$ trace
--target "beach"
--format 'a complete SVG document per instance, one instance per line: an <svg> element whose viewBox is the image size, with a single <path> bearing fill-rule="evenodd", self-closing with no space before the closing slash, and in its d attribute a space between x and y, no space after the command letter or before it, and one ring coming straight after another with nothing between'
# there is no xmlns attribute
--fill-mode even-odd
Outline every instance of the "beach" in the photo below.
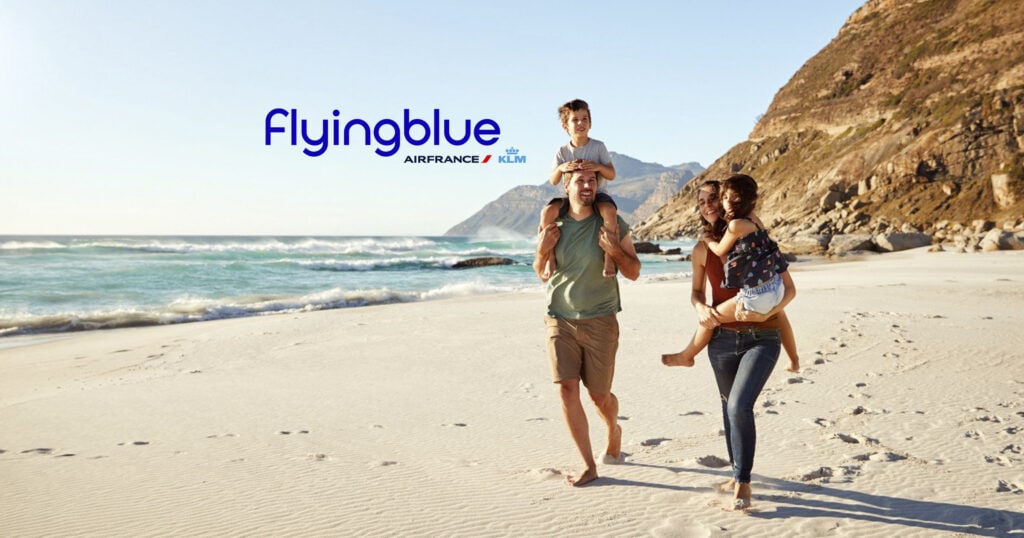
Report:
<svg viewBox="0 0 1024 538"><path fill-rule="evenodd" d="M625 463L600 466L601 479L580 489L565 483L581 466L562 419L557 390L550 380L544 341L542 289L318 311L285 313L160 326L10 337L0 340L0 535L19 536L1024 536L1024 251L962 254L916 250L835 262L795 262L790 268L799 293L787 310L795 329L803 370L787 373L783 355L757 405L758 449L754 466L752 510L736 513L715 486L729 478L718 396L705 352L692 369L663 367L659 355L681 349L695 326L687 278L622 284L621 336L614 390L619 398ZM604 427L586 402L595 450L603 449Z"/></svg>

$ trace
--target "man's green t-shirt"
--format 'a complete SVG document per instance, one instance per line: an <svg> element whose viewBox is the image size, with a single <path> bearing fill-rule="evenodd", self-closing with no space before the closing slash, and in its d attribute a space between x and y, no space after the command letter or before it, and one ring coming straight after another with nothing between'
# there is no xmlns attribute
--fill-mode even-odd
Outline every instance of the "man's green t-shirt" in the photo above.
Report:
<svg viewBox="0 0 1024 538"><path fill-rule="evenodd" d="M617 277L603 277L604 253L598 243L599 231L604 222L596 211L590 217L577 221L568 216L560 218L560 237L554 249L557 265L556 271L548 282L548 316L570 319L585 319L618 313L621 309ZM628 224L619 216L618 221L620 240L629 233Z"/></svg>

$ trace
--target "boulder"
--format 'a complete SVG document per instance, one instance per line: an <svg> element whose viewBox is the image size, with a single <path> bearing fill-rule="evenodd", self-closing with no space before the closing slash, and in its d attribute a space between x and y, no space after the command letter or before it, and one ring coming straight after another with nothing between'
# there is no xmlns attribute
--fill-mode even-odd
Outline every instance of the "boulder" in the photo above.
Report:
<svg viewBox="0 0 1024 538"><path fill-rule="evenodd" d="M812 254L823 254L826 250L832 237L830 234L800 234L778 239L777 242L781 250L797 255Z"/></svg>
<svg viewBox="0 0 1024 538"><path fill-rule="evenodd" d="M502 265L513 265L517 263L516 261L508 258L498 257L480 257L457 261L451 268L458 269Z"/></svg>
<svg viewBox="0 0 1024 538"><path fill-rule="evenodd" d="M982 251L1013 250L1020 250L1024 249L1024 245L1017 236L1009 232L999 229L994 228L987 233L981 240L979 245Z"/></svg>
<svg viewBox="0 0 1024 538"><path fill-rule="evenodd" d="M836 256L840 256L853 251L871 251L875 250L875 244L873 243L871 234L840 234L832 237L828 247L828 254Z"/></svg>
<svg viewBox="0 0 1024 538"><path fill-rule="evenodd" d="M874 242L880 251L887 252L894 252L928 246L932 243L932 236L922 233L903 233L891 232L889 233L884 233L874 236Z"/></svg>
<svg viewBox="0 0 1024 538"><path fill-rule="evenodd" d="M661 252L660 246L656 244L648 242L638 242L634 244L635 251L639 254L660 254Z"/></svg>

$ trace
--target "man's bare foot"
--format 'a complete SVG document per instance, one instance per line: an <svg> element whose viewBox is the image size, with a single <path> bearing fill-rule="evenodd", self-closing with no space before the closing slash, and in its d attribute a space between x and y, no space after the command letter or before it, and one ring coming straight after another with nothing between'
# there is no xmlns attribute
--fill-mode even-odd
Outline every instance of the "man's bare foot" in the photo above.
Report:
<svg viewBox="0 0 1024 538"><path fill-rule="evenodd" d="M669 354L663 354L661 359L663 364L667 366L674 366L693 367L695 363L694 356L687 357L684 351L679 353Z"/></svg>
<svg viewBox="0 0 1024 538"><path fill-rule="evenodd" d="M734 493L735 489L735 479L730 479L723 483L718 486L718 490L723 493Z"/></svg>
<svg viewBox="0 0 1024 538"><path fill-rule="evenodd" d="M577 477L568 477L568 483L574 487L579 487L584 485L597 479L598 475L596 468L589 468Z"/></svg>
<svg viewBox="0 0 1024 538"><path fill-rule="evenodd" d="M750 508L752 492L751 487L749 483L735 483L734 506L733 504L734 510L743 510Z"/></svg>

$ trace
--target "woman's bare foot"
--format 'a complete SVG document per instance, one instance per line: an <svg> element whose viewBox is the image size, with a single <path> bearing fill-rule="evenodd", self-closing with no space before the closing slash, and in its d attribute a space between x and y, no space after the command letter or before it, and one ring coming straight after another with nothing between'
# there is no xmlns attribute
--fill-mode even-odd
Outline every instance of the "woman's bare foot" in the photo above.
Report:
<svg viewBox="0 0 1024 538"><path fill-rule="evenodd" d="M734 493L735 489L735 479L731 479L721 484L719 484L718 489L721 493Z"/></svg>
<svg viewBox="0 0 1024 538"><path fill-rule="evenodd" d="M584 472L577 477L568 477L568 483L574 487L579 487L584 485L597 479L598 475L596 468L587 468Z"/></svg>
<svg viewBox="0 0 1024 538"><path fill-rule="evenodd" d="M734 506L734 510L743 510L750 508L752 492L751 487L749 483L735 483Z"/></svg>
<svg viewBox="0 0 1024 538"><path fill-rule="evenodd" d="M688 357L685 352L686 351L672 354L663 354L661 359L663 364L667 366L675 366L692 367L695 363L693 355Z"/></svg>

